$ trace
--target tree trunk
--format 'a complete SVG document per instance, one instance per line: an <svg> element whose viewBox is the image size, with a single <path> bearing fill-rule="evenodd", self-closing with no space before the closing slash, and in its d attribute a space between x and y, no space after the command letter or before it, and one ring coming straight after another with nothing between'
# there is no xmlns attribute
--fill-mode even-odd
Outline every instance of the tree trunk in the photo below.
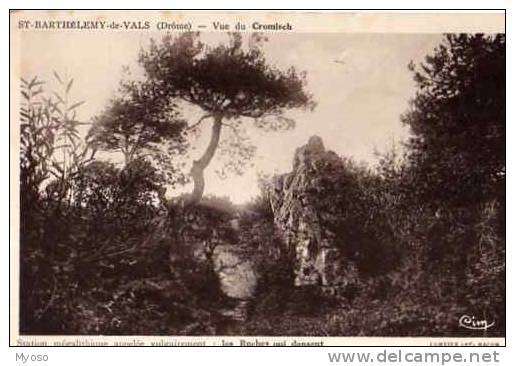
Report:
<svg viewBox="0 0 515 366"><path fill-rule="evenodd" d="M204 173L205 168L208 166L214 155L219 143L222 126L222 115L215 115L212 127L211 138L209 144L201 158L194 161L190 173L193 180L194 186L193 190L190 196L187 200L187 205L194 205L200 202L203 195L205 186Z"/></svg>

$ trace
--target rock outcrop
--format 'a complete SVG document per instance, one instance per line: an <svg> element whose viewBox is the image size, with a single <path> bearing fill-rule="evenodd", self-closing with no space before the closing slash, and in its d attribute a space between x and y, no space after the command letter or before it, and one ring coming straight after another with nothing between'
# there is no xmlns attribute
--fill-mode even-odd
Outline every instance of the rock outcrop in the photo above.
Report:
<svg viewBox="0 0 515 366"><path fill-rule="evenodd" d="M294 159L292 172L274 177L270 194L270 199L276 225L282 235L284 241L290 251L295 258L295 285L299 286L310 285L319 285L332 291L355 281L357 277L357 271L353 264L343 258L337 244L337 235L334 223L338 222L336 217L338 210L334 209L337 202L333 201L334 193L338 191L338 173L342 169L342 161L333 151L326 151L321 138L317 136L312 136L307 144L297 149Z"/></svg>
<svg viewBox="0 0 515 366"><path fill-rule="evenodd" d="M234 246L228 245L222 245L215 249L213 258L214 268L219 277L222 291L228 296L235 299L248 299L253 296L257 286L258 280L258 275L251 260L246 259Z"/></svg>
<svg viewBox="0 0 515 366"><path fill-rule="evenodd" d="M203 201L180 217L185 223L181 233L181 238L176 240L169 255L172 273L180 273L187 276L192 281L204 281L205 273L216 275L220 291L228 297L234 299L245 300L252 297L257 287L258 275L254 264L239 239L239 222L238 215L235 209L222 199L210 198Z"/></svg>

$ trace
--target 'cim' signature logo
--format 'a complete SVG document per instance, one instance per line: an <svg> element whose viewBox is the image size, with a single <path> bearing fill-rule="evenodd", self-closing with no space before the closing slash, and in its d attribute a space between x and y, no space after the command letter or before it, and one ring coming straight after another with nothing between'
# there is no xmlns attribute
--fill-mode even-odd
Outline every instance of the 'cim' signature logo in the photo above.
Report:
<svg viewBox="0 0 515 366"><path fill-rule="evenodd" d="M459 326L462 327L469 329L476 330L486 330L493 326L495 322L488 323L488 321L486 320L479 320L477 319L473 316L464 315L460 317L459 322Z"/></svg>

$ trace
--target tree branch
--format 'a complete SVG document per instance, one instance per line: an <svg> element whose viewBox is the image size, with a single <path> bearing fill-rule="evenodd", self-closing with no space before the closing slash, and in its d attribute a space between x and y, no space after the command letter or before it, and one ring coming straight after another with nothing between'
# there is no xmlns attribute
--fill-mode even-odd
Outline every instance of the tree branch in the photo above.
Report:
<svg viewBox="0 0 515 366"><path fill-rule="evenodd" d="M212 117L212 114L205 114L195 123L187 128L188 130L192 130L202 123L203 121L204 120L210 117Z"/></svg>
<svg viewBox="0 0 515 366"><path fill-rule="evenodd" d="M40 310L36 316L36 319L40 319L48 310L52 305L55 300L58 284L56 277L53 274L53 287L51 295L46 305Z"/></svg>
<svg viewBox="0 0 515 366"><path fill-rule="evenodd" d="M243 141L244 139L240 134L240 133L235 126L229 123L222 123L222 125L227 127L231 129L236 137L239 141Z"/></svg>

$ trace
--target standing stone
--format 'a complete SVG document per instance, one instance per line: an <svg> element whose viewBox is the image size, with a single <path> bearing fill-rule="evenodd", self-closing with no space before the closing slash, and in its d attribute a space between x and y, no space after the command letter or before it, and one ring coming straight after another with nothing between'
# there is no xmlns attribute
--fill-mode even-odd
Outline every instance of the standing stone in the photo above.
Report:
<svg viewBox="0 0 515 366"><path fill-rule="evenodd" d="M270 197L275 223L281 233L288 248L295 257L295 286L316 285L327 287L337 287L356 281L357 273L355 266L343 258L336 244L337 236L331 227L330 222L337 222L337 211L330 208L333 193L338 191L338 173L343 170L342 160L332 151L326 151L321 138L317 136L312 136L307 144L297 149L295 153L292 172L274 177L271 188Z"/></svg>

